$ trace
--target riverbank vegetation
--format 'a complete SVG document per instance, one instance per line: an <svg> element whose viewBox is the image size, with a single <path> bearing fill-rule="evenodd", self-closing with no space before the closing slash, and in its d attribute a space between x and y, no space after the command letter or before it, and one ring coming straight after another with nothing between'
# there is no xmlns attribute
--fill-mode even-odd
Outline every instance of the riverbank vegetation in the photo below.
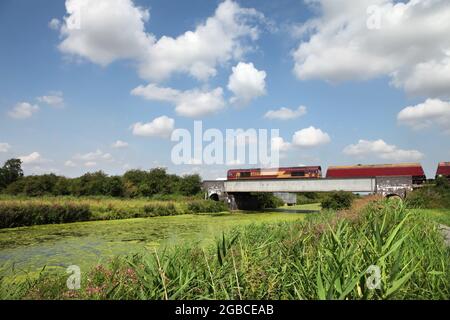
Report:
<svg viewBox="0 0 450 320"><path fill-rule="evenodd" d="M329 193L326 197L324 197L321 203L322 208L325 209L338 211L339 210L349 209L351 207L356 196L352 193L351 192L337 191L338 192L333 192Z"/></svg>
<svg viewBox="0 0 450 320"><path fill-rule="evenodd" d="M199 247L184 245L165 250L153 250L147 253L117 257L108 264L97 266L83 276L80 290L68 290L66 286L67 274L42 272L40 276L32 281L12 283L1 282L0 296L4 298L51 299L450 299L449 279L450 251L446 246L436 224L416 211L407 209L401 202L375 201L359 211L347 210L338 213L327 211L309 218L304 222L251 225L231 231L217 238L215 245L205 249ZM367 284L373 274L366 272L371 265L380 267L380 282L376 289L369 288Z"/></svg>
<svg viewBox="0 0 450 320"><path fill-rule="evenodd" d="M433 209L450 209L450 183L448 179L444 177L439 177L431 183L426 184L422 187L408 194L407 199L408 207L412 208Z"/></svg>
<svg viewBox="0 0 450 320"><path fill-rule="evenodd" d="M43 197L39 198L9 197L0 197L0 228L9 228L45 224L65 223L78 221L113 220L117 219L138 218L203 213L211 213L228 211L227 205L223 202L217 202L209 200L201 200L193 198L179 198L175 201L171 200L131 199L123 199L107 198L103 197L97 198L82 197L78 198L70 197Z"/></svg>
<svg viewBox="0 0 450 320"><path fill-rule="evenodd" d="M199 175L188 175L180 176L169 174L162 168L156 168L148 171L140 170L130 170L122 176L109 176L102 172L87 173L77 178L69 178L52 174L24 176L20 159L9 159L0 169L0 228L8 228L44 224L64 223L77 221L122 219L126 218L149 217L188 214L205 212L214 213L228 210L225 203L202 200L201 187L201 179Z"/></svg>

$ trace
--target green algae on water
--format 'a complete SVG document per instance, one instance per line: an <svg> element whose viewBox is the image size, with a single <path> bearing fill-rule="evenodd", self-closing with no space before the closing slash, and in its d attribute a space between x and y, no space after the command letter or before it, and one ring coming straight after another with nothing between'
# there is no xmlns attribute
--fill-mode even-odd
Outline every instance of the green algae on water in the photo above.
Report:
<svg viewBox="0 0 450 320"><path fill-rule="evenodd" d="M44 225L0 230L0 267L14 264L15 270L21 270L25 272L34 272L43 268L66 268L71 265L77 265L86 270L96 264L104 262L115 256L141 252L162 246L173 246L179 244L188 244L206 246L225 231L235 227L256 223L272 223L297 220L305 218L303 214L289 213L269 213L232 213L204 214L118 220L81 222L57 225Z"/></svg>

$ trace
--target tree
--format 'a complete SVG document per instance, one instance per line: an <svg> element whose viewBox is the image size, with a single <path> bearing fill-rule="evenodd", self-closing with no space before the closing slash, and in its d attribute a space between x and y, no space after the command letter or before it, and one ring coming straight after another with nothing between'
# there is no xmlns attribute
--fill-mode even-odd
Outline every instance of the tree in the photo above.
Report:
<svg viewBox="0 0 450 320"><path fill-rule="evenodd" d="M198 174L194 174L192 175L186 175L181 178L179 184L179 191L182 195L189 196L195 195L199 193L201 190L201 179L199 175Z"/></svg>
<svg viewBox="0 0 450 320"><path fill-rule="evenodd" d="M115 177L111 177L107 178L105 185L105 191L107 195L114 197L122 197L124 194L124 187L122 181L120 177L114 176Z"/></svg>
<svg viewBox="0 0 450 320"><path fill-rule="evenodd" d="M24 190L25 183L25 179L20 179L10 184L2 190L2 192L8 194L12 195L16 195L23 194Z"/></svg>
<svg viewBox="0 0 450 320"><path fill-rule="evenodd" d="M104 172L100 171L92 173L87 173L79 178L79 191L80 195L105 195L105 188L106 184L107 176Z"/></svg>
<svg viewBox="0 0 450 320"><path fill-rule="evenodd" d="M19 159L10 159L5 162L3 166L0 170L0 189L2 189L6 187L10 184L16 181L21 178L24 174L22 169L21 167L22 161Z"/></svg>
<svg viewBox="0 0 450 320"><path fill-rule="evenodd" d="M124 183L125 182L129 182L136 186L143 182L146 178L148 173L146 171L140 170L128 170L123 176Z"/></svg>
<svg viewBox="0 0 450 320"><path fill-rule="evenodd" d="M53 195L55 192L55 186L60 178L53 174L45 174L47 175L31 176L23 177L9 184L4 190L5 193L15 195L23 194L29 196L33 197L47 195Z"/></svg>
<svg viewBox="0 0 450 320"><path fill-rule="evenodd" d="M53 195L57 196L60 195L70 195L71 193L71 183L72 179L70 179L63 177L58 177L58 179L53 189Z"/></svg>
<svg viewBox="0 0 450 320"><path fill-rule="evenodd" d="M170 194L180 193L180 185L182 178L178 176L175 174L170 174L167 176L169 188L168 189Z"/></svg>
<svg viewBox="0 0 450 320"><path fill-rule="evenodd" d="M124 181L123 183L124 189L124 196L130 198L134 198L139 196L139 191L138 186L134 185L132 182L128 181Z"/></svg>
<svg viewBox="0 0 450 320"><path fill-rule="evenodd" d="M146 171L140 170L130 170L125 173L122 178L123 183L124 187L124 192L125 196L132 198L140 196L144 195L141 191L141 185L143 185L146 179L148 174Z"/></svg>
<svg viewBox="0 0 450 320"><path fill-rule="evenodd" d="M122 176L109 176L101 171L91 173L87 173L77 178L68 178L51 174L28 176L24 177L20 159L11 159L6 162L4 166L0 169L0 190L5 193L15 195L21 194L31 196L53 195L58 196L68 195L79 196L89 196L136 197L142 196L147 197L151 197L155 195L168 195L179 194L187 196L192 196L198 194L201 190L201 179L199 175L186 175L182 177L175 174L168 174L165 168L155 168L148 171L138 170L132 170L128 171Z"/></svg>
<svg viewBox="0 0 450 320"><path fill-rule="evenodd" d="M30 176L23 178L24 186L23 193L29 196L40 196L52 194L55 186L57 182L58 178L55 174L47 174L46 175L34 176Z"/></svg>
<svg viewBox="0 0 450 320"><path fill-rule="evenodd" d="M147 185L149 193L149 195L160 194L167 194L172 193L171 187L170 185L168 176L166 172L166 169L162 168L156 168L150 170L147 176L147 178L145 182Z"/></svg>

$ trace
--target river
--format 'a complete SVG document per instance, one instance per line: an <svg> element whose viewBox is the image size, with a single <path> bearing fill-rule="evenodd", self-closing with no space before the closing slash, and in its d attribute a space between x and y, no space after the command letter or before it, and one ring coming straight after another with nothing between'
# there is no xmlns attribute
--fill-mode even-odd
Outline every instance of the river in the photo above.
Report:
<svg viewBox="0 0 450 320"><path fill-rule="evenodd" d="M238 213L191 215L105 221L96 221L55 225L44 225L0 230L0 265L4 271L12 270L32 273L43 268L66 267L70 265L77 265L83 268L88 268L98 263L104 262L117 255L135 253L161 246L172 246L178 244L190 244L203 246L213 243L214 239L234 227L253 223L289 221L303 219L305 215L296 213L270 212L272 213Z"/></svg>

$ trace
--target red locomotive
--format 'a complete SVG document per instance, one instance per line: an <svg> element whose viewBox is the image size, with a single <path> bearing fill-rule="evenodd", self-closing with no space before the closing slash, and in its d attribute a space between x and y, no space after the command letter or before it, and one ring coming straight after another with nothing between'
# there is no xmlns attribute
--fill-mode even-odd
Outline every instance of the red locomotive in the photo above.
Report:
<svg viewBox="0 0 450 320"><path fill-rule="evenodd" d="M306 166L302 167L295 167L273 168L266 168L244 169L233 169L228 171L227 176L227 180L236 180L269 179L297 179L318 178L322 178L322 170L320 166Z"/></svg>

